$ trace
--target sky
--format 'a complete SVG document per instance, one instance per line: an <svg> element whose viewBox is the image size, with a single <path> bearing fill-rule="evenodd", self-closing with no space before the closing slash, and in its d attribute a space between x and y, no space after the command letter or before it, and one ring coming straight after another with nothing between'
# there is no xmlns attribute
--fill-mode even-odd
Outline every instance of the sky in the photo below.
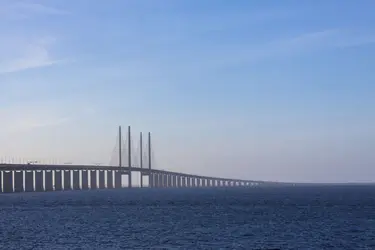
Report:
<svg viewBox="0 0 375 250"><path fill-rule="evenodd" d="M308 0L261 1L191 0L120 0L102 1L80 0L71 1L57 0L0 0L0 154L2 161L16 159L79 163L86 164L97 163L108 164L115 157L118 126L122 126L125 134L128 124L132 127L133 154L139 151L138 132L152 132L153 168L212 176L256 180L307 182L375 182L375 28L374 1Z"/></svg>

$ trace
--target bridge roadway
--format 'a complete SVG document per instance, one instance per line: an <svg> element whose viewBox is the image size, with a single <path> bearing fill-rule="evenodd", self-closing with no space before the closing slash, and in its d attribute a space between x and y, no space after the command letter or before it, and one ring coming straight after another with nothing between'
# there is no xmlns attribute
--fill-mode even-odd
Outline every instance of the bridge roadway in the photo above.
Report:
<svg viewBox="0 0 375 250"><path fill-rule="evenodd" d="M62 191L65 190L79 190L113 188L123 188L122 175L130 175L134 172L141 172L141 187L144 187L143 180L144 175L148 177L148 187L153 188L204 187L248 186L254 186L263 185L270 186L283 184L283 183L222 178L196 175L153 169L143 168L110 166L86 165L70 165L66 164L62 165L26 164L0 164L0 187L2 193L21 192ZM132 185L128 183L128 188Z"/></svg>

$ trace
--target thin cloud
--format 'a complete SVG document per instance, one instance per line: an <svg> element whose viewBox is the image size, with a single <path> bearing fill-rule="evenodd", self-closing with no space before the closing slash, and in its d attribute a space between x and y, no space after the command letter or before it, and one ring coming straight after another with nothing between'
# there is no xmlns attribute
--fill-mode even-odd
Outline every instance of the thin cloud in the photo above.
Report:
<svg viewBox="0 0 375 250"><path fill-rule="evenodd" d="M87 104L83 103L76 103L78 102L71 103L67 101L60 102L48 101L44 102L34 103L24 103L16 105L11 105L0 109L0 115L2 118L2 122L0 125L0 131L3 133L27 132L36 129L60 126L79 119L82 117L89 116L95 114L95 109Z"/></svg>
<svg viewBox="0 0 375 250"><path fill-rule="evenodd" d="M69 12L49 6L38 3L26 2L21 1L17 1L11 0L13 1L7 1L0 4L0 18L4 18L12 20L20 20L29 18L38 15L64 15L69 14Z"/></svg>
<svg viewBox="0 0 375 250"><path fill-rule="evenodd" d="M0 60L0 74L11 73L31 69L49 66L60 63L64 62L64 60L60 60L54 59L51 55L49 46L52 40L48 39L40 39L42 40L31 42L22 40L17 43L14 43L10 40L7 42L0 43L0 51L3 56Z"/></svg>

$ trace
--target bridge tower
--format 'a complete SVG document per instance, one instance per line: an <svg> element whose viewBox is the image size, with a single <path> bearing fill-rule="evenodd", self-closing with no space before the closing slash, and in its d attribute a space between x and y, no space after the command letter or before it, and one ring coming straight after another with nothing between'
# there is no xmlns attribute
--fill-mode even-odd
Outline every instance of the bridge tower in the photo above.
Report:
<svg viewBox="0 0 375 250"><path fill-rule="evenodd" d="M143 169L143 143L142 132L140 132L140 143L139 141L140 145L140 168ZM143 188L143 173L141 170L140 177L140 187Z"/></svg>
<svg viewBox="0 0 375 250"><path fill-rule="evenodd" d="M151 151L151 134L152 133L148 132L148 165L149 173L148 178L149 176L149 187L154 187L154 174L151 173L151 167L152 159L151 161L152 156Z"/></svg>
<svg viewBox="0 0 375 250"><path fill-rule="evenodd" d="M128 178L128 185L130 189L132 186L132 172L131 167L132 169L131 151L131 128L132 127L128 126L128 165L129 169Z"/></svg>
<svg viewBox="0 0 375 250"><path fill-rule="evenodd" d="M118 144L119 150L119 167L122 167L122 137L121 126L119 126L118 136L119 138Z"/></svg>

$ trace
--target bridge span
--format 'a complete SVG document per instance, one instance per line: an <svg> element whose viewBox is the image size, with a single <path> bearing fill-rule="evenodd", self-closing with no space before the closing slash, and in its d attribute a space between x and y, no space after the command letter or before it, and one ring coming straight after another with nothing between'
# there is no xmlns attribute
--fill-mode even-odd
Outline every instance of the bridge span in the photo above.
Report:
<svg viewBox="0 0 375 250"><path fill-rule="evenodd" d="M53 191L76 190L126 188L132 188L132 182L128 182L126 186L122 183L122 175L131 176L132 172L140 172L140 187L157 188L180 188L203 187L228 187L239 186L280 185L276 182L270 182L235 179L204 176L161 170L130 167L108 166L86 165L54 165L32 164L0 164L0 185L2 193L23 192L36 192ZM144 184L146 177L148 185Z"/></svg>
<svg viewBox="0 0 375 250"><path fill-rule="evenodd" d="M4 163L0 163L0 193L27 192L61 191L68 190L91 190L98 189L131 188L135 186L131 184L133 179L132 173L138 172L140 177L140 187L157 188L176 188L209 187L257 186L261 185L264 186L285 185L284 183L270 182L205 176L155 169L152 168L151 153L151 134L148 132L147 159L147 166L143 167L143 147L142 132L140 135L140 166L135 168L131 155L131 134L129 125L128 129L127 146L127 162L125 167L122 161L123 143L121 133L121 127L119 127L118 138L118 165L111 164L106 166L100 165L46 164L30 163L24 164ZM126 186L122 181L125 175L128 180Z"/></svg>

